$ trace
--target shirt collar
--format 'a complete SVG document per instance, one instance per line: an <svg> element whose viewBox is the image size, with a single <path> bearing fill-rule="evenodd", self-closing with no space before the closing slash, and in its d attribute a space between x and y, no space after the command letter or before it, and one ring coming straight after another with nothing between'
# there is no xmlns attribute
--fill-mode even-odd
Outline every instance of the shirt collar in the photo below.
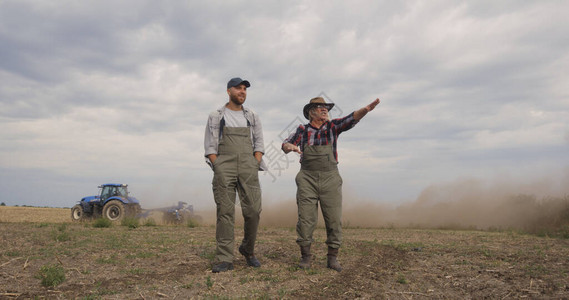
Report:
<svg viewBox="0 0 569 300"><path fill-rule="evenodd" d="M224 113L225 109L226 109L226 105L227 103L223 105L218 109L219 114L220 113ZM243 106L242 105L243 110L245 113L249 113L249 109L247 107Z"/></svg>

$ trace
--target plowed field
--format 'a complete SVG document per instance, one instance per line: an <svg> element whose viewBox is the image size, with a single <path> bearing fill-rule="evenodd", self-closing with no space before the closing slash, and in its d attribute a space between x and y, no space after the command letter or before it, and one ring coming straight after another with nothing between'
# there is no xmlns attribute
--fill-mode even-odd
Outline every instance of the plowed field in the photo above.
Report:
<svg viewBox="0 0 569 300"><path fill-rule="evenodd" d="M263 267L255 269L246 266L245 261L235 248L235 270L213 275L211 268L215 247L215 227L208 225L195 227L183 226L141 226L134 228L118 225L107 228L94 228L91 223L67 223L69 209L35 209L33 218L12 219L16 214L12 208L0 207L0 299L157 299L221 298L306 299L467 299L569 298L569 240L548 238L509 232L502 232L377 228L344 228L344 242L338 258L344 269L339 273L326 268L325 230L319 227L315 233L317 243L313 246L315 256L312 269L300 270L296 268L300 255L295 240L296 236L294 228L272 227L260 227L256 252ZM46 267L63 267L66 280L53 287L46 287L41 283L40 269ZM242 227L235 230L237 241L242 237Z"/></svg>

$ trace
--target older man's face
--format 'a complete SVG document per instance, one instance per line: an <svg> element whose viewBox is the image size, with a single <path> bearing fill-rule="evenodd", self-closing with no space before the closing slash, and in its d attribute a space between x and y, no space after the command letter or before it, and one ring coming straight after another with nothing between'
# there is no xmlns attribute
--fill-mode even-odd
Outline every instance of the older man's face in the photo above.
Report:
<svg viewBox="0 0 569 300"><path fill-rule="evenodd" d="M232 87L227 90L231 102L232 102L237 105L241 105L245 102L247 93L247 87L243 84L242 84L235 87Z"/></svg>
<svg viewBox="0 0 569 300"><path fill-rule="evenodd" d="M318 120L326 121L329 120L328 111L328 110L327 106L323 105L317 105L311 109L311 115L313 119Z"/></svg>

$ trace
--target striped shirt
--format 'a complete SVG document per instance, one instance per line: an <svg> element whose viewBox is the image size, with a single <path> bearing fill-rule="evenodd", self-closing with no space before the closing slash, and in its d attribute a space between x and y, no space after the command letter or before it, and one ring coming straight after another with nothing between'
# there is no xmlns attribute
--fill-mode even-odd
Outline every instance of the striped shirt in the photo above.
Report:
<svg viewBox="0 0 569 300"><path fill-rule="evenodd" d="M359 122L354 119L354 112L344 117L325 122L320 128L313 127L310 123L303 125L302 124L293 132L292 132L288 138L284 140L283 144L288 143L298 146L303 153L304 151L304 147L308 145L310 146L315 145L327 145L332 144L333 152L336 161L338 161L337 146L337 141L339 134L352 128ZM300 160L302 162L302 154Z"/></svg>

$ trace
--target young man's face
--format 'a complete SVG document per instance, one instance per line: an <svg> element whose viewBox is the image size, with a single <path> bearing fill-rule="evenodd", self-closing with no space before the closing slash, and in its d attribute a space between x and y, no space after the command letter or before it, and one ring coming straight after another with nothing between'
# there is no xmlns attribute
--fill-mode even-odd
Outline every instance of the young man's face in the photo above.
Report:
<svg viewBox="0 0 569 300"><path fill-rule="evenodd" d="M227 91L231 102L232 102L237 105L241 105L245 102L247 93L247 89L245 85L244 84L240 84L240 85L233 87L229 88Z"/></svg>

